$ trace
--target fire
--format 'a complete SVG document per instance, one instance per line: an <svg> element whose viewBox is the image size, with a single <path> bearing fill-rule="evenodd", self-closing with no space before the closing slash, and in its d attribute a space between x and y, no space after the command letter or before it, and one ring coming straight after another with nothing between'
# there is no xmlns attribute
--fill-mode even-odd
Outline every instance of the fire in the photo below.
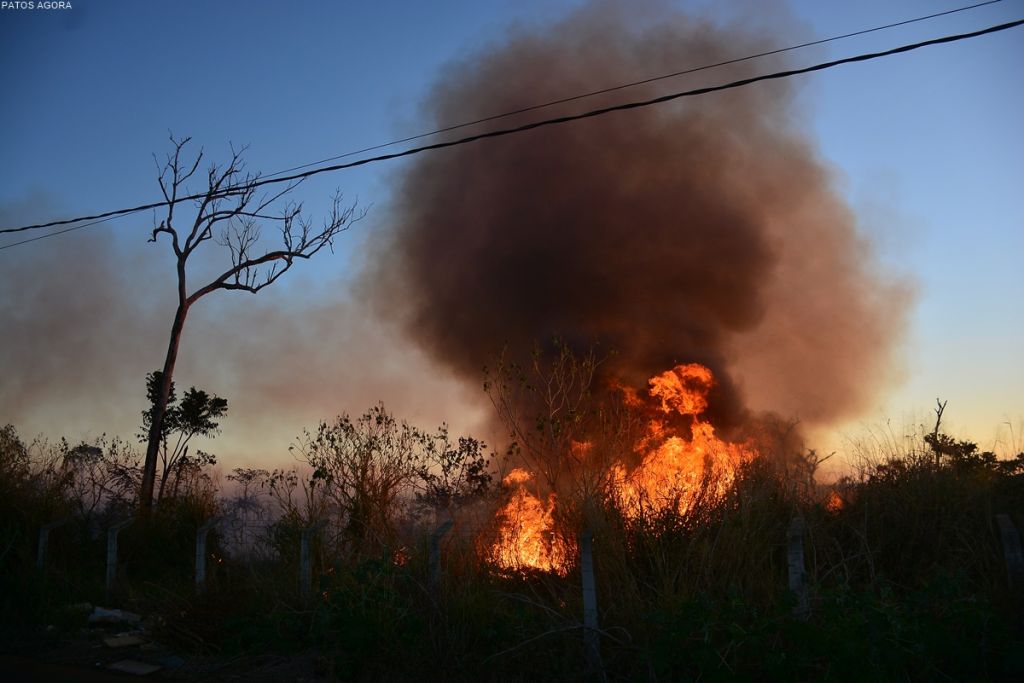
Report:
<svg viewBox="0 0 1024 683"><path fill-rule="evenodd" d="M836 514L842 511L845 505L845 502L840 494L836 490L831 490L828 495L825 501L825 508L829 513Z"/></svg>
<svg viewBox="0 0 1024 683"><path fill-rule="evenodd" d="M698 364L677 365L671 370L651 378L649 382L651 396L661 400L661 410L666 413L677 412L682 415L690 415L697 416L707 409L707 396L714 383L713 375L708 367Z"/></svg>
<svg viewBox="0 0 1024 683"><path fill-rule="evenodd" d="M651 397L660 401L660 411L666 415L676 414L693 417L690 438L672 433L665 420L656 418L651 421L647 434L636 449L641 455L641 463L629 473L623 464L613 465L612 478L615 496L626 514L634 518L645 513L660 512L672 508L684 515L699 496L721 497L733 483L738 467L753 456L753 450L747 445L730 443L717 438L713 425L699 418L708 406L707 396L715 381L710 369L698 364L680 365L649 380Z"/></svg>
<svg viewBox="0 0 1024 683"><path fill-rule="evenodd" d="M646 408L653 414L643 435L633 447L634 454L639 456L639 463L631 469L621 461L611 464L607 477L613 498L626 516L635 519L647 514L674 511L684 515L700 497L713 502L720 499L734 482L739 466L756 455L752 445L727 442L718 437L713 426L701 417L708 407L708 396L714 384L713 374L707 367L697 364L684 364L652 377L646 397L628 387L615 386L626 405L638 409ZM534 476L524 469L515 469L503 481L512 491L507 502L497 513L498 537L489 550L491 560L502 569L513 571L531 568L565 574L572 560L571 553L555 532L554 513L558 495L550 493L545 502L525 488ZM581 463L593 447L592 443L573 441L568 456ZM678 433L678 416L692 418L689 433Z"/></svg>
<svg viewBox="0 0 1024 683"><path fill-rule="evenodd" d="M694 425L692 439L675 436L670 437L644 456L639 466L629 473L622 465L616 465L612 471L616 497L627 516L635 518L645 513L662 512L674 507L680 514L685 514L700 495L709 496L711 500L718 500L734 482L736 470L750 455L742 446L724 442L715 436L714 429L710 424L701 422Z"/></svg>
<svg viewBox="0 0 1024 683"><path fill-rule="evenodd" d="M553 515L557 498L556 493L550 493L545 503L526 489L526 484L533 479L533 475L523 469L515 468L505 478L502 483L513 490L509 500L496 514L499 523L497 540L490 549L491 559L496 565L506 570L517 571L528 569L566 573L570 564L566 547L555 536Z"/></svg>

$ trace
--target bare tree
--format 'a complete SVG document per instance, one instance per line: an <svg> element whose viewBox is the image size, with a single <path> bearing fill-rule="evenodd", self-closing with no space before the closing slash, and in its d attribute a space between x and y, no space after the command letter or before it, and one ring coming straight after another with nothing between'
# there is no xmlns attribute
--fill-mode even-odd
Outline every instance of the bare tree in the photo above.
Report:
<svg viewBox="0 0 1024 683"><path fill-rule="evenodd" d="M611 466L622 453L631 451L645 423L617 388L598 386L598 370L611 356L598 354L594 346L578 354L564 341L554 338L549 352L538 346L532 351L530 363L523 365L508 359L507 350L502 352L495 368L486 368L484 388L529 469L538 475L549 490L573 491L585 498L600 490Z"/></svg>
<svg viewBox="0 0 1024 683"><path fill-rule="evenodd" d="M145 513L151 509L160 443L180 340L188 312L199 299L217 290L235 290L255 293L275 282L299 259L308 259L326 247L333 250L333 238L364 216L365 212L356 212L355 204L344 206L339 192L334 196L330 213L318 227L302 214L302 204L284 199L302 181L286 183L282 189L263 195L258 194L260 175L246 172L243 155L247 148L233 149L231 159L226 165L212 165L207 171L206 188L195 201L195 216L180 231L175 222L175 212L181 197L191 196L185 184L195 175L204 156L201 149L192 160L186 159L185 149L191 138L176 139L171 135L172 150L162 164L157 160L158 181L167 205L166 216L153 231L150 241L156 241L161 234L169 235L176 262L178 304L172 325L160 383L154 402L140 494L140 510ZM188 260L201 246L211 240L226 250L230 257L230 266L219 275L190 292L188 285ZM272 224L278 229L280 240L279 248L259 252L262 224Z"/></svg>

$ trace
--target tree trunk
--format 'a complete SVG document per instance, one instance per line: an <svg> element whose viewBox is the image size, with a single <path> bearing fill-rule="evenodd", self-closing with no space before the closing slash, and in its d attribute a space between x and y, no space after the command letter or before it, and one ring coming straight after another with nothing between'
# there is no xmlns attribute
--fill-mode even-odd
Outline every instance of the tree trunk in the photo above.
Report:
<svg viewBox="0 0 1024 683"><path fill-rule="evenodd" d="M169 476L169 469L165 464L161 474L161 481L155 497L155 506L158 508L163 498L165 490L167 477Z"/></svg>
<svg viewBox="0 0 1024 683"><path fill-rule="evenodd" d="M162 372L161 383L150 427L139 502L141 514L147 514L152 510L155 478L163 423L166 413L180 339L188 309L188 304L180 300L173 323L166 357Z"/></svg>

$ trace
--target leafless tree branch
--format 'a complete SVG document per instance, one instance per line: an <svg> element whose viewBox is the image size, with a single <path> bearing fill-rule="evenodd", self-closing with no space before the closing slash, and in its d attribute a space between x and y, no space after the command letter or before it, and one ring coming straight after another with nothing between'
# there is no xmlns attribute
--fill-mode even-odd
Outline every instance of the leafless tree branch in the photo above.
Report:
<svg viewBox="0 0 1024 683"><path fill-rule="evenodd" d="M175 208L179 196L193 195L184 186L195 174L204 155L201 149L190 163L185 150L191 138L176 138L171 134L172 149L162 164L154 158L158 172L158 183L168 205L165 217L153 229L149 241L155 242L162 233L168 234L176 260L178 305L173 324L149 438L140 500L144 511L151 505L159 443L159 429L165 413L180 338L189 308L202 297L216 290L234 290L255 293L275 282L299 260L309 259L325 248L333 250L334 239L365 215L365 211L357 211L355 203L344 206L340 192L333 197L330 213L319 228L303 213L302 203L285 200L301 181L288 183L283 189L257 197L258 174L248 173L243 157L248 148L231 146L231 157L224 165L210 165L206 175L207 190L195 202L195 215L187 230L179 230L175 223ZM187 280L187 263L192 254L205 243L211 240L225 248L231 265L212 280L190 292ZM277 226L279 242L276 248L261 250L263 224Z"/></svg>

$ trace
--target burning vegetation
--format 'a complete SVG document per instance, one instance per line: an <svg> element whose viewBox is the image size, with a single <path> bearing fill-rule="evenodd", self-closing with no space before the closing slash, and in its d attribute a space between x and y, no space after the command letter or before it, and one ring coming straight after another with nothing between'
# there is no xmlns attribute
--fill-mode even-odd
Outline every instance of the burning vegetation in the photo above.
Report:
<svg viewBox="0 0 1024 683"><path fill-rule="evenodd" d="M498 526L497 539L487 550L487 556L496 566L504 570L516 572L529 569L554 572L564 575L571 564L572 553L556 534L553 514L557 498L554 492L549 494L546 501L542 500L528 490L527 485L534 477L524 469L515 468L504 478L503 485L511 491L508 502L499 509L496 516Z"/></svg>
<svg viewBox="0 0 1024 683"><path fill-rule="evenodd" d="M789 424L788 443L772 455L783 460L803 451L794 423L819 426L855 414L887 379L907 300L902 282L885 277L793 110L793 84L785 82L771 88L752 87L500 138L483 146L467 145L413 158L396 174L389 229L378 234L362 281L370 301L447 371L475 383L482 367L501 359L487 381L500 420L518 449L504 474L504 497L493 520L494 537L481 544L480 554L502 570L569 571L579 529L599 509L615 509L626 524L641 524L668 513L690 519L722 501L744 466L766 450L760 432L773 423ZM523 123L523 114L493 122L496 114L656 73L671 73L682 64L724 63L736 54L766 52L765 40L739 27L714 26L653 2L645 13L615 2L589 3L545 31L517 33L445 71L424 104L439 129L469 119L481 119L480 130ZM714 71L714 83L750 76L753 64L739 61ZM628 91L636 100L662 95L665 83L646 82ZM560 339L527 359L515 354L556 336ZM779 55L756 65L759 70L783 65ZM578 105L590 109L605 103L605 95ZM569 114L575 103L545 112ZM583 358L594 347L608 355Z"/></svg>
<svg viewBox="0 0 1024 683"><path fill-rule="evenodd" d="M580 492L580 479L598 483L596 498L616 508L628 521L670 513L685 517L695 502L718 503L735 480L740 467L757 455L752 439L737 444L717 437L714 426L702 416L708 407L708 395L714 385L714 376L707 367L697 364L684 364L650 378L645 393L612 384L607 397L632 414L632 420L644 423L635 441L624 450L605 459L597 458L594 440L567 440L568 452L543 452L543 457L577 464L575 492ZM557 527L555 518L560 496L554 489L540 495L535 474L517 466L503 480L509 498L496 513L497 537L484 553L489 560L505 571L539 570L567 574L574 556L574 540ZM562 370L573 363L570 355L564 355ZM564 483L567 477L555 477L555 486L560 479ZM594 369L594 361L582 367ZM582 422L578 413L574 422Z"/></svg>
<svg viewBox="0 0 1024 683"><path fill-rule="evenodd" d="M700 418L707 407L707 393L714 383L710 369L697 364L680 365L651 379L649 393L652 400L660 400L660 409L665 416L675 414L692 418L689 436L681 435L663 419L652 418L645 438L637 445L636 451L643 456L640 464L629 473L623 465L615 465L612 472L613 492L623 510L631 517L641 516L648 509L657 512L672 509L684 516L697 496L709 493L714 499L720 498L735 479L738 468L755 455L752 445L726 442L717 437L711 423Z"/></svg>

